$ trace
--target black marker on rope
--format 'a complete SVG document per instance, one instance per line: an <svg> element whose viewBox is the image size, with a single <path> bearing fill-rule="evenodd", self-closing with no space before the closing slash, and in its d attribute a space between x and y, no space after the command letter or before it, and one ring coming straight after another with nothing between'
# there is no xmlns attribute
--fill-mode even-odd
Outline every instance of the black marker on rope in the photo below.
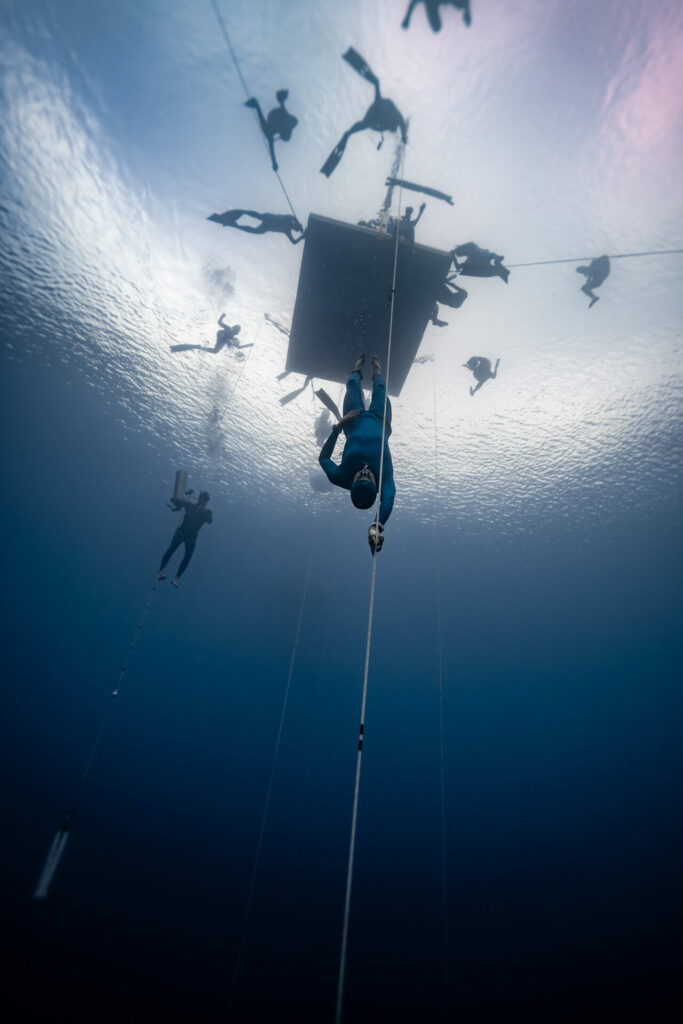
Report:
<svg viewBox="0 0 683 1024"><path fill-rule="evenodd" d="M155 583L152 587L135 630L119 675L116 687L110 694L105 712L97 734L78 781L76 791L66 813L61 826L54 838L45 861L39 880L33 895L34 899L41 900L47 897L51 883L65 849L78 798L88 776L106 728L112 707L112 702L119 696L119 690L137 642L145 623L157 587Z"/></svg>

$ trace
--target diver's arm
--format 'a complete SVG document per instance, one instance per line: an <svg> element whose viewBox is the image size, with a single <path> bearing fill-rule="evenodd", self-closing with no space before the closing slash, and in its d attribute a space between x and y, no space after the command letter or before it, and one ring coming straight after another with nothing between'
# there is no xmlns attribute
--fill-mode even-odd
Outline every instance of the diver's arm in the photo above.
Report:
<svg viewBox="0 0 683 1024"><path fill-rule="evenodd" d="M341 467L332 461L331 457L338 437L341 430L341 423L337 423L333 427L329 436L322 448L319 455L319 463L330 481L334 484L341 485Z"/></svg>
<svg viewBox="0 0 683 1024"><path fill-rule="evenodd" d="M175 505L177 511L184 509L186 510L193 507L193 503L185 499L178 499L174 497L171 500L172 504Z"/></svg>
<svg viewBox="0 0 683 1024"><path fill-rule="evenodd" d="M402 23L402 28L407 29L409 26L410 21L413 10L417 4L421 0L411 0L408 10L406 14Z"/></svg>
<svg viewBox="0 0 683 1024"><path fill-rule="evenodd" d="M390 515L393 507L396 491L393 473L393 465L388 446L385 446L384 461L382 469L382 483L380 501L379 522L384 526Z"/></svg>

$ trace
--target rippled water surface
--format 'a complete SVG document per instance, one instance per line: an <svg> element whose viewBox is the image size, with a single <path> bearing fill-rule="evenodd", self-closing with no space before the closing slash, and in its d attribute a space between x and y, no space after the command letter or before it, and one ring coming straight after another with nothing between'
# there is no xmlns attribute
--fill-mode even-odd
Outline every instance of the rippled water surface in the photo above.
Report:
<svg viewBox="0 0 683 1024"><path fill-rule="evenodd" d="M350 45L361 53L410 124L403 177L453 194L453 206L428 198L416 241L445 251L470 239L505 255L511 280L467 278L468 300L460 310L440 309L448 327L428 326L392 417L397 498L380 561L367 787L349 979L348 1020L575 1020L553 1014L566 980L559 964L569 949L577 964L575 1011L617 1006L617 976L640 962L630 999L653 1021L654 989L673 994L673 981L639 961L635 936L607 954L608 936L623 926L624 903L599 843L624 852L624 876L642 900L633 912L656 947L665 934L641 880L673 857L672 806L680 791L680 766L669 729L680 712L680 577L682 253L616 258L591 310L571 260L682 249L683 9L676 0L472 0L472 26L447 6L437 35L419 4L404 32L405 0L216 0L247 87L268 111L283 86L298 124L289 143L276 143L281 179L302 224L313 213L352 223L378 215L397 150L394 135L356 134L329 180L318 171L338 138L369 106L372 88L339 58ZM290 403L280 403L304 378L283 372L293 310L303 249L279 235L253 236L206 221L208 214L233 208L288 212L211 1L4 0L0 8L0 285L5 437L5 530L13 539L5 604L12 681L6 692L10 776L6 812L24 820L9 874L17 891L29 890L98 721L98 710L140 610L149 572L173 524L162 506L178 465L211 491L216 523L205 530L178 599L151 618L138 663L143 686L115 727L55 899L62 913L76 900L78 925L66 944L74 955L50 968L63 918L46 909L43 939L19 960L65 999L91 978L70 1019L102 1019L87 1001L113 990L120 1019L223 1019L309 554L313 567L304 624L253 927L245 953L239 1020L332 1020L370 574L365 521L342 491L321 487L315 424L322 410L309 387ZM445 681L447 863L462 915L450 908L450 992L443 991L438 665ZM222 311L253 350L171 354L171 344L212 344ZM470 398L469 356L500 358L499 376ZM585 952L589 905L609 877L595 950ZM571 862L588 870L571 903L562 886ZM511 986L507 1010L486 994L487 963L494 988ZM515 927L523 918L519 951L520 975L509 977ZM182 984L176 974L194 935L202 936ZM97 883L104 863L116 878L115 895ZM147 974L139 965L147 941L159 951ZM27 938L26 909L17 896L15 927ZM595 769L598 809L585 810ZM309 886L320 913L301 910ZM118 871L115 835L126 837ZM119 979L104 981L110 955ZM633 852L638 833L655 837Z"/></svg>

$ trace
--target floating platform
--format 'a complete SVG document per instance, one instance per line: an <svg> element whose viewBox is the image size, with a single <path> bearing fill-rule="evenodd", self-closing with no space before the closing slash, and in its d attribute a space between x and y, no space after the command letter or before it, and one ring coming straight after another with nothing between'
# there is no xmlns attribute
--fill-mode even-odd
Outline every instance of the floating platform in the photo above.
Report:
<svg viewBox="0 0 683 1024"><path fill-rule="evenodd" d="M285 369L327 381L344 383L359 354L377 354L386 370L395 244L395 236L317 215L311 214L307 224L302 261ZM393 397L399 395L416 355L435 303L451 266L451 254L418 244L399 240L391 361L388 390ZM370 383L367 374L363 383Z"/></svg>

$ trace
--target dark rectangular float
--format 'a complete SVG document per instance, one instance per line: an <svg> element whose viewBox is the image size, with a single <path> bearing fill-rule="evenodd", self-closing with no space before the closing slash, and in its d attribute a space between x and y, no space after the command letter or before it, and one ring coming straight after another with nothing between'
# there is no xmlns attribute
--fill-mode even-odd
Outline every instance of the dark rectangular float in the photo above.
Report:
<svg viewBox="0 0 683 1024"><path fill-rule="evenodd" d="M359 353L377 354L386 369L395 243L395 236L317 215L311 213L308 222L285 369L325 380L344 383ZM416 355L439 292L449 271L452 256L441 251L400 239L399 244L389 389L391 396L399 395Z"/></svg>

